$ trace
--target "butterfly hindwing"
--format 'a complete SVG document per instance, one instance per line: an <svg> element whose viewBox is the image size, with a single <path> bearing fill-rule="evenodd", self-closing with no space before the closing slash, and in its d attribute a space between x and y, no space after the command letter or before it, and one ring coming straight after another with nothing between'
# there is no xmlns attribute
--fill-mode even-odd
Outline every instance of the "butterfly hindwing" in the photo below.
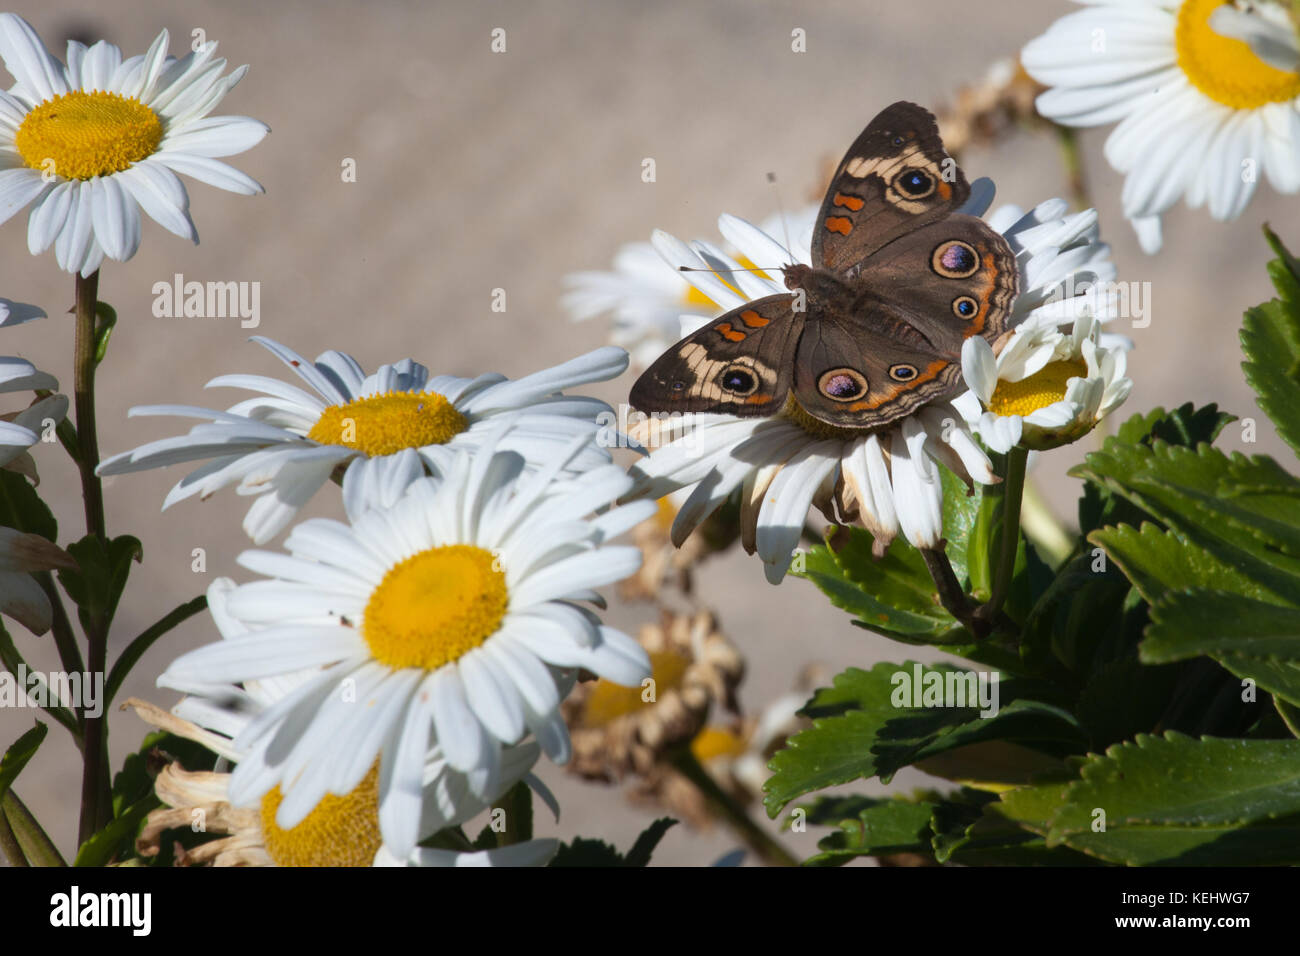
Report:
<svg viewBox="0 0 1300 956"><path fill-rule="evenodd" d="M933 115L915 103L897 102L878 114L856 139L837 168L813 228L812 265L841 273L851 270L877 250L911 230L948 215L966 201L971 191L963 173L945 150Z"/></svg>
<svg viewBox="0 0 1300 956"><path fill-rule="evenodd" d="M960 355L937 348L913 326L905 314L891 306L878 304L851 318L828 316L809 321L798 344L794 373L794 395L800 406L816 419L831 424L856 428L881 427L951 392L961 376Z"/></svg>
<svg viewBox="0 0 1300 956"><path fill-rule="evenodd" d="M1005 238L976 217L956 214L903 236L869 258L856 282L875 297L893 306L938 349L959 354L964 339L977 334L993 342L1006 330L1017 288L1016 258Z"/></svg>
<svg viewBox="0 0 1300 956"><path fill-rule="evenodd" d="M806 317L792 308L796 297L785 293L757 299L721 316L673 346L642 374L631 389L630 404L642 412L723 412L740 416L768 416L779 412L790 389L795 347Z"/></svg>

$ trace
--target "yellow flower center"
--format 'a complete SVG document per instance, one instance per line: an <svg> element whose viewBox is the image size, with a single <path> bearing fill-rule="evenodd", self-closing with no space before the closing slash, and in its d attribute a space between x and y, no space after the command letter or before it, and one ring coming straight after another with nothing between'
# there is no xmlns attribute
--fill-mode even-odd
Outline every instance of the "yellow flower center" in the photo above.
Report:
<svg viewBox="0 0 1300 956"><path fill-rule="evenodd" d="M736 757L744 753L747 741L741 736L725 728L713 726L705 726L692 741L690 747L692 753L698 761L703 762L720 757Z"/></svg>
<svg viewBox="0 0 1300 956"><path fill-rule="evenodd" d="M592 728L604 727L619 718L631 714L652 703L643 699L643 690L642 686L626 687L602 678L596 682L587 700L583 713L583 725ZM656 701L662 698L665 693L680 687L691 661L687 656L673 650L649 652Z"/></svg>
<svg viewBox="0 0 1300 956"><path fill-rule="evenodd" d="M101 91L78 91L59 95L38 105L27 114L16 133L15 146L28 167L44 170L68 179L86 180L119 172L156 152L164 131L160 117L136 99Z"/></svg>
<svg viewBox="0 0 1300 956"><path fill-rule="evenodd" d="M679 510L666 495L658 501L656 515L651 519L655 524L656 528L665 535L669 535Z"/></svg>
<svg viewBox="0 0 1300 956"><path fill-rule="evenodd" d="M359 785L346 796L328 795L295 827L286 831L275 824L275 816L283 798L278 784L263 797L260 810L264 844L274 863L282 867L370 867L382 842L378 818L378 766L378 760Z"/></svg>
<svg viewBox="0 0 1300 956"><path fill-rule="evenodd" d="M716 310L722 307L693 285L688 283L684 301L685 305L701 307L710 310ZM714 276L724 283L735 294L745 297L739 288L732 273L728 272L719 273L714 271ZM757 268L753 262L746 257L742 256L737 259L737 265L747 270L753 270Z"/></svg>
<svg viewBox="0 0 1300 956"><path fill-rule="evenodd" d="M421 552L393 566L372 593L364 611L361 632L375 659L395 669L413 667L431 670L455 660L482 643L497 630L509 604L505 575L492 553L476 546L459 544L435 547Z"/></svg>
<svg viewBox="0 0 1300 956"><path fill-rule="evenodd" d="M851 440L873 432L877 429L839 426L824 422L808 413L796 400L792 392L788 396L781 415L800 427L814 437L822 439L830 439Z"/></svg>
<svg viewBox="0 0 1300 956"><path fill-rule="evenodd" d="M1044 368L1020 381L1000 381L986 406L988 410L999 416L1026 416L1037 410L1064 399L1069 378L1087 376L1087 367L1084 361L1075 359L1050 362Z"/></svg>
<svg viewBox="0 0 1300 956"><path fill-rule="evenodd" d="M395 454L404 449L446 443L469 427L466 419L444 396L434 393L390 392L384 394L358 398L346 404L331 406L325 410L306 436L313 441L355 449L373 457Z"/></svg>
<svg viewBox="0 0 1300 956"><path fill-rule="evenodd" d="M1254 109L1271 103L1290 101L1300 95L1300 74L1275 68L1257 57L1246 42L1217 33L1208 25L1211 16L1225 0L1185 0L1178 12L1175 40L1179 66L1196 88L1214 101L1236 109Z"/></svg>

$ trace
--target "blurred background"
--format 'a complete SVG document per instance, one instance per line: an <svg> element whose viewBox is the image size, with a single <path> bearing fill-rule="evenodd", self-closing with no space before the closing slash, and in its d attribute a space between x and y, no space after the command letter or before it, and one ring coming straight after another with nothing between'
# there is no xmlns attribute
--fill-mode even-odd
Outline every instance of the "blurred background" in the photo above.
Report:
<svg viewBox="0 0 1300 956"><path fill-rule="evenodd" d="M714 238L722 211L759 222L779 209L765 175L775 172L785 206L802 206L868 120L893 100L909 99L937 110L1073 7L1064 0L1007 0L997 3L731 0L639 2L277 2L53 4L14 2L60 59L68 38L109 40L129 55L143 52L163 26L180 55L200 28L233 67L250 63L250 73L215 112L256 116L273 130L261 145L228 161L264 184L267 194L245 199L187 180L201 245L191 246L147 220L140 252L127 264L105 263L99 292L121 316L99 376L100 449L105 456L190 427L179 419L126 419L130 405L170 402L225 408L245 394L202 387L212 376L235 371L284 377L281 364L246 339L255 330L312 357L330 347L352 353L367 370L409 355L438 373L522 375L606 343L607 321L573 324L558 304L567 272L607 268L620 245L661 227L682 238ZM1145 257L1119 210L1121 179L1100 156L1106 128L1080 135L1087 184L1123 280L1152 283L1152 322L1131 334L1133 392L1122 415L1194 399L1259 419L1258 442L1246 446L1235 424L1220 439L1225 450L1286 455L1242 380L1237 332L1243 309L1272 297L1260 224L1269 220L1294 247L1300 202L1263 186L1241 220L1225 225L1179 206L1166 217L1163 253ZM804 581L768 586L758 561L735 549L699 568L696 594L748 661L740 699L750 714L793 687L804 666L819 661L830 673L887 659L934 659L856 628ZM247 580L233 558L250 544L238 526L250 502L227 491L159 513L166 492L185 472L182 467L107 480L108 531L139 535L145 548L113 627L110 660L138 632L221 574ZM0 227L0 295L43 306L50 318L0 333L0 353L24 356L71 388L73 278L58 271L52 254L28 255L25 212ZM1069 192L1059 144L1048 132L1014 132L963 151L968 177L992 176L1001 202L1027 206ZM602 837L624 850L660 809L628 803L616 787L584 783L543 762L538 771L561 799L560 822L538 816L538 835ZM16 788L69 858L73 855L81 765L66 733L56 725ZM179 273L187 279L260 282L261 327L243 330L236 319L155 318L152 285ZM123 692L170 707L177 697L152 681L177 654L218 636L204 614L166 637L139 663ZM75 471L57 446L36 447L42 493L58 507L63 545L84 533ZM740 845L724 828L695 832L682 825L669 832L655 858L657 864L709 864ZM1070 523L1079 483L1064 474L1087 449L1075 445L1040 459L1033 474L1056 513ZM113 767L148 729L134 714L111 714ZM52 642L12 628L32 668L57 668ZM30 727L36 710L0 710L0 746ZM614 404L625 400L632 373L588 391ZM614 602L610 622L634 630L648 610ZM800 857L813 851L817 832L782 837ZM341 515L335 496L325 492L305 514ZM911 770L892 784L905 789L933 782ZM191 572L191 552L206 549L207 573ZM655 159L657 181L642 182L642 160ZM790 49L794 29L806 31L806 53ZM505 30L506 52L490 51L495 28ZM497 288L508 295L505 313L490 309ZM339 175L346 159L355 159L355 183Z"/></svg>

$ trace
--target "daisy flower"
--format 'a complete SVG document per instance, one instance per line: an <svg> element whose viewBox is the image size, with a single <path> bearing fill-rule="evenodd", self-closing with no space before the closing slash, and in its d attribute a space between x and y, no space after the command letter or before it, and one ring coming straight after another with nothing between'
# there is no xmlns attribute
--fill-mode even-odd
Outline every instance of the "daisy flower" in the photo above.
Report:
<svg viewBox="0 0 1300 956"><path fill-rule="evenodd" d="M699 414L647 419L629 432L653 451L631 469L638 482L634 494L656 498L694 484L695 488L673 522L672 538L678 545L738 487L741 491L741 542L763 559L768 580L777 584L787 571L812 504L834 521L856 521L872 532L881 553L900 532L916 548L935 548L942 537L942 489L937 465L941 463L966 482L995 483L990 463L952 403L941 401L927 405L889 428L867 432L827 426L796 410L768 418L743 418L722 414ZM1115 276L1107 247L1097 241L1096 211L1067 215L1065 202L1051 199L1026 214L1014 209L1001 210L988 219L1016 253L1022 291L1013 305L1012 326L1037 316L1063 323L1081 311L1090 314L1104 298L1094 290ZM734 293L712 271L682 273L727 310L767 295L787 292L780 273L733 272L742 296ZM720 232L751 261L767 263L803 261L769 235L742 220L725 215L719 221ZM718 249L699 242L689 246L660 231L654 243L670 265L729 269L737 265ZM988 179L972 183L971 197L961 212L980 216L990 205L995 188ZM1089 295L1070 295L1075 286L1091 288Z"/></svg>
<svg viewBox="0 0 1300 956"><path fill-rule="evenodd" d="M66 395L56 394L38 400L22 411L5 415L0 422L0 467L8 466L39 441L46 428L63 420L69 407ZM59 384L54 377L39 370L22 358L0 356L0 393L36 390L56 390Z"/></svg>
<svg viewBox="0 0 1300 956"><path fill-rule="evenodd" d="M357 515L362 501L395 501L409 482L426 473L443 474L457 452L480 448L485 434L506 420L515 426L500 444L534 462L579 435L592 440L598 432L597 417L613 414L606 402L561 394L563 389L616 377L627 368L627 353L609 346L514 381L494 373L472 379L430 375L426 367L409 359L384 365L368 377L354 358L342 352L326 351L313 363L269 338L253 337L309 386L311 393L278 379L242 374L218 376L206 387L236 387L262 393L222 411L183 405L137 406L129 415L173 415L211 420L180 436L155 441L104 460L97 469L100 475L117 475L189 461L209 460L171 488L163 507L197 494L204 498L232 483L240 494L257 496L242 525L255 544L266 543L286 527L300 509L338 469L343 469L343 499L349 516ZM590 440L569 466L578 471L610 462L609 451Z"/></svg>
<svg viewBox="0 0 1300 956"><path fill-rule="evenodd" d="M133 257L141 237L141 209L168 231L197 243L197 234L178 172L231 192L249 195L263 192L261 185L218 159L251 149L269 132L265 124L244 116L208 116L248 70L243 66L223 78L226 60L213 58L217 43L208 42L179 59L167 57L168 32L163 29L145 54L124 59L118 47L101 41L90 47L69 40L66 67L47 51L33 28L21 17L0 13L0 56L17 83L0 100L0 223L31 204L27 245L34 256L53 245L60 268L89 277L106 257L121 261Z"/></svg>
<svg viewBox="0 0 1300 956"><path fill-rule="evenodd" d="M175 760L162 768L155 781L155 792L165 806L150 813L136 840L137 853L145 857L157 857L166 830L200 826L203 832L223 834L185 852L185 865L246 866L328 866L475 865L455 862L460 856L484 859L483 855L419 849L400 857L382 839L378 820L377 767L372 767L355 789L342 796L327 794L296 827L284 829L276 821L282 798L279 788L272 788L255 807L235 807L230 798L230 770L187 771ZM243 755L232 740L259 713L307 678L310 671L296 677L248 682L247 688L205 686L211 697L186 697L169 712L134 697L126 702L144 721L178 736L200 743L227 762L237 764ZM504 779L508 787L521 778L540 788L553 805L553 797L529 772L540 752L531 741L503 755ZM447 781L440 755L435 747L425 766L424 803L435 808ZM420 824L422 836L431 836L446 824L436 812ZM488 808L485 802L460 799L464 820ZM209 597L219 601L234 583L222 578L209 589ZM506 862L495 849L485 858L496 865L543 865ZM554 851L555 841L535 841L533 849ZM431 852L444 855L425 859Z"/></svg>
<svg viewBox="0 0 1300 956"><path fill-rule="evenodd" d="M651 242L626 243L616 254L611 271L586 271L569 274L564 280L568 290L560 301L575 321L584 321L612 312L613 324L610 343L630 350L632 365L645 368L680 337L683 323L698 325L699 320L716 317L726 310L679 274L664 269L663 260ZM792 215L776 214L760 226L776 237L789 234L792 247L808 249L818 206L811 206ZM734 288L728 275L724 280ZM742 262L750 268L754 263Z"/></svg>
<svg viewBox="0 0 1300 956"><path fill-rule="evenodd" d="M1108 349L1098 346L1100 323L1093 316L1081 315L1068 335L1049 322L1030 322L1018 328L996 358L987 340L967 339L962 354L963 374L970 390L953 403L989 447L1004 454L1017 444L1033 450L1045 450L1078 440L1125 401L1133 384L1126 376L1126 353L1120 349Z"/></svg>
<svg viewBox="0 0 1300 956"><path fill-rule="evenodd" d="M244 758L234 770L229 789L235 806L252 805L277 784L284 795L275 819L285 829L297 825L327 793L346 794L355 789L378 759L379 818L384 839L401 859L415 848L426 752L435 745L471 793L487 801L502 791L503 751L533 733L543 752L558 764L568 760L571 744L558 708L581 668L624 684L637 684L650 673L647 655L633 639L601 624L596 616L575 602L600 599L594 590L636 571L638 550L607 544L653 511L652 502L617 508L586 519L630 489L630 478L612 463L571 479L564 472L587 441L582 436L528 473L520 454L497 450L494 435L476 454L457 453L443 480L417 480L391 508L367 508L348 524L320 519L299 524L285 541L289 554L245 551L239 563L267 578L237 587L225 599L226 612L248 631L185 654L167 669L159 684L240 683L317 669L310 679L254 718L234 739Z"/></svg>
<svg viewBox="0 0 1300 956"><path fill-rule="evenodd" d="M1161 247L1160 215L1184 195L1190 207L1207 206L1213 219L1237 218L1253 195L1257 180L1265 173L1277 191L1290 194L1300 189L1300 66L1295 27L1283 6L1262 0L1226 4L1223 0L1089 0L1088 8L1063 17L1025 47L1021 56L1027 72L1050 89L1036 100L1041 115L1068 126L1117 125L1105 144L1108 163L1126 176L1121 200L1145 251L1153 253Z"/></svg>
<svg viewBox="0 0 1300 956"><path fill-rule="evenodd" d="M612 344L628 349L633 363L639 367L647 365L678 338L681 316L686 315L708 318L721 313L719 306L698 292L682 277L664 269L662 261L651 244L644 242L627 243L617 252L611 271L582 271L565 276L566 291L560 302L575 321L585 321L611 312L613 324L609 339Z"/></svg>

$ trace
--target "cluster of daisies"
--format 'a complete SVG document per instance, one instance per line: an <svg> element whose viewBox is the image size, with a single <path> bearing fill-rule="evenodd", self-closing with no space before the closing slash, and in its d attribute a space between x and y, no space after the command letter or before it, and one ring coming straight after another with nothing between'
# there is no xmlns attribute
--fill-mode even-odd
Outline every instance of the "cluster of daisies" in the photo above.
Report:
<svg viewBox="0 0 1300 956"><path fill-rule="evenodd" d="M208 384L254 394L223 410L172 403L131 411L199 420L189 431L104 459L101 476L191 462L163 505L230 487L252 500L243 529L259 547L288 531L281 550L248 550L239 559L252 581L215 580L207 599L220 640L179 657L157 681L186 695L171 712L136 701L146 720L204 743L229 766L209 775L168 767L156 787L171 808L149 820L144 843L203 808L225 837L195 850L197 860L236 864L385 865L545 864L557 849L550 839L479 851L446 839L522 781L555 803L530 771L541 757L563 764L573 750L563 708L581 672L634 688L651 673L640 643L601 622L599 589L635 574L642 553L615 539L659 514L655 499L672 500L675 546L739 491L741 541L776 583L785 575L811 508L867 526L882 547L898 536L923 549L943 539L941 466L968 483L997 481L989 453L1048 448L1079 439L1127 397L1126 340L1105 328L1123 313L1095 214L1052 199L1029 210L1003 206L987 217L1016 253L1021 288L1004 341L969 340L961 356L966 389L878 431L821 430L788 413L761 420L700 414L640 424L632 435L650 451L628 470L613 462L600 424L613 409L571 390L620 376L632 361L644 366L681 335L754 298L785 291L781 276L754 263L808 263L813 210L759 228L729 215L718 220L723 242L682 242L664 233L620 253L613 272L575 274L566 303L577 318L614 313L614 345L521 378L440 376L408 358L367 373L349 354L327 350L313 361L270 339L256 338L297 380L230 374ZM1023 49L1024 68L1047 88L1036 104L1044 117L1079 127L1117 122L1106 156L1126 176L1123 205L1148 252L1160 248L1159 216L1181 196L1220 220L1240 215L1262 174L1282 193L1300 190L1300 60L1291 5L1265 0L1091 0ZM0 14L0 56L16 83L0 95L0 223L29 208L28 247L82 278L137 251L144 213L173 234L198 241L181 174L239 195L261 193L260 184L220 160L257 145L268 127L248 117L211 115L247 69L229 72L210 42L171 58L164 30L144 54L125 59L114 45L71 42L61 62L21 17ZM0 392L36 392L36 401L0 420L0 465L35 476L28 450L63 420L68 404L53 377L16 358L0 358ZM50 628L50 604L28 572L66 566L67 554L37 536L0 528L0 610L39 632ZM345 519L297 521L302 506L337 486ZM978 180L963 213L983 216L993 204L993 184ZM0 326L40 317L35 308L0 299Z"/></svg>

